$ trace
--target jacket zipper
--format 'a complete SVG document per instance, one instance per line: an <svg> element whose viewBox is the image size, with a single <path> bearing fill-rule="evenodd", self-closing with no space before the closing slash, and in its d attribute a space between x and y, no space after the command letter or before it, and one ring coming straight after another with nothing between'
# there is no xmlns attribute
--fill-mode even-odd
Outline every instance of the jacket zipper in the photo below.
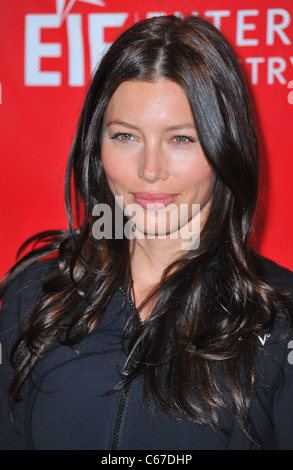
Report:
<svg viewBox="0 0 293 470"><path fill-rule="evenodd" d="M127 406L131 385L129 382L122 391L122 393L119 404L116 418L114 428L112 441L111 450L118 450L120 443L122 433L125 421ZM131 307L136 310L131 298L127 297L127 300ZM120 287L119 286L119 290L125 295L125 290Z"/></svg>
<svg viewBox="0 0 293 470"><path fill-rule="evenodd" d="M131 387L131 383L128 383L125 388L126 389L122 390L122 394L120 400L116 419L114 429L111 450L118 450L123 429L125 421L125 418L130 389Z"/></svg>

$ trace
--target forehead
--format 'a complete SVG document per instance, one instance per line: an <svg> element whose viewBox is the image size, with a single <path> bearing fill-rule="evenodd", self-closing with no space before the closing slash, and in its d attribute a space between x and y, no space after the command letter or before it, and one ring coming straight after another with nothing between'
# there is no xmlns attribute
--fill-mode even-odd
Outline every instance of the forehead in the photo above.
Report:
<svg viewBox="0 0 293 470"><path fill-rule="evenodd" d="M105 120L114 119L133 119L137 120L150 119L154 121L161 120L174 120L179 121L183 119L194 124L193 115L189 102L185 93L181 87L175 82L168 80L162 80L158 81L125 81L117 88L110 101L105 114Z"/></svg>

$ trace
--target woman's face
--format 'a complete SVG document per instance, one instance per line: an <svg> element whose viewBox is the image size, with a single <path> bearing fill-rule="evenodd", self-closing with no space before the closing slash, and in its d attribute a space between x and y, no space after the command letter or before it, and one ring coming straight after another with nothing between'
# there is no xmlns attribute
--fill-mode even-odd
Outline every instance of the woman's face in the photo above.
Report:
<svg viewBox="0 0 293 470"><path fill-rule="evenodd" d="M165 80L155 82L141 81L125 81L117 89L110 101L105 114L102 135L102 160L109 186L114 196L122 196L124 210L130 207L139 209L135 216L136 229L147 235L171 234L189 224L198 213L200 204L201 216L208 208L214 184L214 175L199 143L192 112L187 98L181 87L174 82Z"/></svg>

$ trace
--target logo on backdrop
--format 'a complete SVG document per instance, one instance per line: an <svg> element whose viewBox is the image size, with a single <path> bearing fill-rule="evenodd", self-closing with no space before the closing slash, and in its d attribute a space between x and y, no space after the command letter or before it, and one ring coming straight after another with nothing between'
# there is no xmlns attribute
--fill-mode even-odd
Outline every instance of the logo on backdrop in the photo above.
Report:
<svg viewBox="0 0 293 470"><path fill-rule="evenodd" d="M290 91L288 95L288 103L292 105L293 105L293 91ZM291 89L293 89L293 80L291 80L288 84L288 88Z"/></svg>
<svg viewBox="0 0 293 470"><path fill-rule="evenodd" d="M59 16L61 25L76 2L81 2L95 5L100 6L105 6L105 3L101 0L56 0L56 11Z"/></svg>
<svg viewBox="0 0 293 470"><path fill-rule="evenodd" d="M64 53L61 42L41 42L41 35L42 30L50 29L52 30L61 28L66 22L66 30L68 50L68 86L85 86L85 47L82 14L78 13L71 14L72 7L78 3L84 3L91 4L96 7L104 7L105 3L101 0L56 0L56 14L28 14L25 18L25 68L24 81L26 86L61 86L62 80L62 73L60 70L52 71L44 71L41 67L41 62L42 58L63 58ZM89 13L87 24L91 66L92 71L108 45L104 37L104 29L107 27L113 27L118 28L123 26L128 15L127 13L103 13Z"/></svg>
<svg viewBox="0 0 293 470"><path fill-rule="evenodd" d="M142 17L139 12L105 12L106 3L102 0L56 0L56 14L26 14L25 19L25 65L24 82L26 86L60 86L67 80L68 86L84 86L88 80L86 73L87 68L92 72L109 45L106 35L108 28L116 28L118 33L124 26L129 17L133 23ZM261 9L212 10L204 11L200 14L211 21L217 28L235 31L231 41L242 54L252 85L258 85L264 81L270 85L278 84L287 85L292 76L293 68L293 56L276 54L280 45L283 51L291 51L293 37L291 25L291 16L289 11L283 8L263 8ZM51 59L62 58L63 63L60 67L68 67L66 74L55 66L52 70L44 70L42 63L42 58ZM93 12L88 13L86 18L84 13L73 13L73 7L82 4L90 4L93 8ZM51 36L56 29L56 40L43 42L41 38L43 30L51 30ZM67 47L58 40L58 30L65 27L67 43ZM151 17L172 12L145 12L143 17ZM197 11L191 10L190 14L199 15ZM84 62L89 55L90 65ZM291 104L292 98L290 93L287 100ZM258 26L265 23L265 31ZM177 16L182 14L178 11L173 11Z"/></svg>

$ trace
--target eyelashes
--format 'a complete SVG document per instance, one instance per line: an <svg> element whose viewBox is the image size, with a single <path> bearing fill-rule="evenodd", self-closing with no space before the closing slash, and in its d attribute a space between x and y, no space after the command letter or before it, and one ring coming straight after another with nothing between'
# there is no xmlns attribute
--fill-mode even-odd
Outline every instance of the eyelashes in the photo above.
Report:
<svg viewBox="0 0 293 470"><path fill-rule="evenodd" d="M118 139L127 142L131 140L132 135L128 133L116 133L112 135L109 137L113 140Z"/></svg>
<svg viewBox="0 0 293 470"><path fill-rule="evenodd" d="M181 135L176 135L170 139L170 142L174 144L174 145L178 145L182 146L197 142L199 140L195 138L190 136L179 134ZM113 140L117 140L123 142L130 142L133 138L136 139L133 135L129 133L124 133L118 132L114 134L109 137Z"/></svg>
<svg viewBox="0 0 293 470"><path fill-rule="evenodd" d="M181 144L186 144L190 142L191 143L193 143L197 141L198 140L194 138L189 136L183 135L177 135L171 140L175 141L176 139L176 142L174 143Z"/></svg>

